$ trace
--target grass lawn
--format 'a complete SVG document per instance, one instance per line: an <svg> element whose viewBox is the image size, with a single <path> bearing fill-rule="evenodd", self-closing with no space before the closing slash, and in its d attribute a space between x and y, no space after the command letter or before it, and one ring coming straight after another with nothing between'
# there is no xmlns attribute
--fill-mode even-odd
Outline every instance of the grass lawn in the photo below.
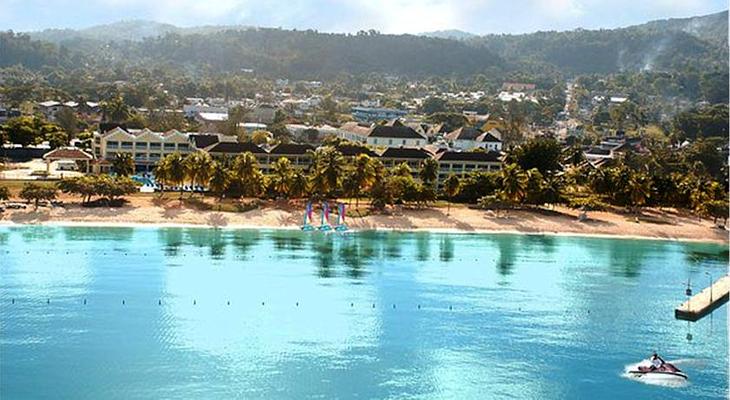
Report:
<svg viewBox="0 0 730 400"><path fill-rule="evenodd" d="M30 183L35 183L42 186L51 186L55 187L56 181L30 180L0 180L0 186L4 187L8 187L10 191L11 197L17 197L19 193L25 184Z"/></svg>

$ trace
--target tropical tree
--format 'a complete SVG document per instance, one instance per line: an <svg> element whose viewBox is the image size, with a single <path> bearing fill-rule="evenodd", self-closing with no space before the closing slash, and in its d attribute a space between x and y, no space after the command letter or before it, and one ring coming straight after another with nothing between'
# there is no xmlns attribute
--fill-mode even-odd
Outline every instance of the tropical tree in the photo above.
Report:
<svg viewBox="0 0 730 400"><path fill-rule="evenodd" d="M339 189L344 169L344 158L340 152L333 147L329 146L322 146L311 152L312 161L310 178L312 183L313 188L318 194L330 197L334 196Z"/></svg>
<svg viewBox="0 0 730 400"><path fill-rule="evenodd" d="M635 210L640 212L640 208L644 205L651 195L651 181L649 177L642 173L633 173L628 182L628 190L629 194L628 197L632 206Z"/></svg>
<svg viewBox="0 0 730 400"><path fill-rule="evenodd" d="M434 187L438 178L439 166L438 162L432 158L426 158L420 163L419 177L424 184L424 185Z"/></svg>
<svg viewBox="0 0 730 400"><path fill-rule="evenodd" d="M218 201L221 201L231 181L231 174L224 164L218 161L213 161L212 163L209 184L210 191L215 195Z"/></svg>
<svg viewBox="0 0 730 400"><path fill-rule="evenodd" d="M135 170L135 165L133 157L130 153L117 153L112 160L112 169L117 175L122 176L128 176L133 174Z"/></svg>
<svg viewBox="0 0 730 400"><path fill-rule="evenodd" d="M198 184L203 184L205 187L210 179L212 163L213 163L212 157L206 152L200 151L189 154L185 157L183 162L185 171L185 176L190 182L193 189Z"/></svg>
<svg viewBox="0 0 730 400"><path fill-rule="evenodd" d="M21 190L19 196L23 199L29 202L33 200L35 209L37 210L40 201L44 200L48 201L52 200L56 198L56 189L53 187L41 185L34 183L26 183Z"/></svg>
<svg viewBox="0 0 730 400"><path fill-rule="evenodd" d="M270 138L271 137L271 133L265 130L255 130L255 131L251 133L251 140L254 144L259 145L266 144Z"/></svg>
<svg viewBox="0 0 730 400"><path fill-rule="evenodd" d="M306 175L300 170L296 170L293 174L291 183L290 196L294 198L298 198L305 197L308 193L309 182Z"/></svg>
<svg viewBox="0 0 730 400"><path fill-rule="evenodd" d="M453 199L458 193L461 185L460 179L454 174L450 174L446 179L443 184L443 191L447 198L447 215L450 215L450 206Z"/></svg>
<svg viewBox="0 0 730 400"><path fill-rule="evenodd" d="M241 154L240 154L234 159L233 166L234 178L241 186L242 192L244 196L258 196L261 192L263 188L263 176L259 168L257 158L250 152L246 152Z"/></svg>
<svg viewBox="0 0 730 400"><path fill-rule="evenodd" d="M7 201L10 197L10 195L9 188L5 186L0 186L0 201Z"/></svg>
<svg viewBox="0 0 730 400"><path fill-rule="evenodd" d="M175 152L166 156L158 162L155 172L156 176L156 179L174 186L179 186L180 198L182 202L183 186L186 176L186 171L184 159L179 152Z"/></svg>
<svg viewBox="0 0 730 400"><path fill-rule="evenodd" d="M294 175L294 171L292 167L289 159L285 157L280 157L273 165L273 188L278 195L288 199L291 194L291 192Z"/></svg>
<svg viewBox="0 0 730 400"><path fill-rule="evenodd" d="M354 159L352 165L352 172L351 174L352 184L354 188L353 192L356 202L356 208L359 208L359 199L362 195L363 191L367 191L371 189L376 179L376 168L375 164L370 156L366 154L359 154Z"/></svg>
<svg viewBox="0 0 730 400"><path fill-rule="evenodd" d="M501 172L501 194L504 200L515 204L519 204L525 199L528 185L528 176L517 164L509 164L504 166Z"/></svg>
<svg viewBox="0 0 730 400"><path fill-rule="evenodd" d="M213 170L213 165L214 161L210 154L206 152L197 152L196 155L196 166L197 170L195 174L196 181L192 181L194 185L196 183L203 187L207 187L211 178Z"/></svg>
<svg viewBox="0 0 730 400"><path fill-rule="evenodd" d="M110 122L115 122L119 123L127 121L131 114L129 108L121 96L116 96L102 102L100 106L104 120Z"/></svg>

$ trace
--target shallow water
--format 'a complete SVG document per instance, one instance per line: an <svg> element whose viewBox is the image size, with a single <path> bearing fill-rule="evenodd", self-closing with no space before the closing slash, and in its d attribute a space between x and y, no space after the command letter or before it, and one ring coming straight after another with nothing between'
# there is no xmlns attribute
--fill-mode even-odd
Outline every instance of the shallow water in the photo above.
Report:
<svg viewBox="0 0 730 400"><path fill-rule="evenodd" d="M725 245L542 236L365 232L345 235L280 231L190 229L15 227L0 229L0 395L1 399L58 398L426 398L596 398L722 399L728 396L728 349L726 307L694 324L674 320L673 309L683 301L687 278L705 287L710 277L725 273L729 256ZM688 386L673 388L639 383L623 377L625 366L647 357L655 349L668 360L683 359L680 366L691 378Z"/></svg>

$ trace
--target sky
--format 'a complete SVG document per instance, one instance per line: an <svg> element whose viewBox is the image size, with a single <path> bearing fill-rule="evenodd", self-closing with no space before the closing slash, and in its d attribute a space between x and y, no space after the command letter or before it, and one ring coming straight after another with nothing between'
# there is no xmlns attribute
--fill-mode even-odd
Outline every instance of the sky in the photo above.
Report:
<svg viewBox="0 0 730 400"><path fill-rule="evenodd" d="M219 25L243 25L297 29L314 29L326 32L352 32L375 29L383 33L417 33L449 29L457 29L479 34L496 33L523 33L541 30L556 30L612 28L638 24L657 19L703 15L727 9L727 0L218 0L214 1L196 0L0 0L0 29L19 31L41 30L47 28L81 28L123 20L142 19L174 24L180 26Z"/></svg>

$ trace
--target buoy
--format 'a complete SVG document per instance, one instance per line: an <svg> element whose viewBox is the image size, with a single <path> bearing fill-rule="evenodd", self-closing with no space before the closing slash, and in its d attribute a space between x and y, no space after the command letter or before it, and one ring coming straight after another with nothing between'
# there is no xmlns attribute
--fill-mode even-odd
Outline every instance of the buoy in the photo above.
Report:
<svg viewBox="0 0 730 400"><path fill-rule="evenodd" d="M372 307L373 308L375 308L375 304L373 302Z"/></svg>
<svg viewBox="0 0 730 400"><path fill-rule="evenodd" d="M161 305L161 300L158 300L158 305Z"/></svg>
<svg viewBox="0 0 730 400"><path fill-rule="evenodd" d="M85 304L86 306L87 301L85 298L83 301L84 306Z"/></svg>
<svg viewBox="0 0 730 400"><path fill-rule="evenodd" d="M693 338L693 337L691 333L687 333L687 336L686 337L687 341L691 341Z"/></svg>
<svg viewBox="0 0 730 400"><path fill-rule="evenodd" d="M196 300L194 300L193 303L193 305L196 305Z"/></svg>
<svg viewBox="0 0 730 400"><path fill-rule="evenodd" d="M50 304L50 299L47 299L47 304Z"/></svg>
<svg viewBox="0 0 730 400"><path fill-rule="evenodd" d="M15 301L13 298L11 301L11 304L14 304L15 302Z"/></svg>
<svg viewBox="0 0 730 400"><path fill-rule="evenodd" d="M296 306L298 307L299 306L299 302L296 302Z"/></svg>
<svg viewBox="0 0 730 400"><path fill-rule="evenodd" d="M125 300L122 300L122 304L124 305L125 304Z"/></svg>
<svg viewBox="0 0 730 400"><path fill-rule="evenodd" d="M419 310L421 307L420 303L417 307Z"/></svg>
<svg viewBox="0 0 730 400"><path fill-rule="evenodd" d="M450 310L452 310L452 306L450 304L449 309Z"/></svg>
<svg viewBox="0 0 730 400"><path fill-rule="evenodd" d="M261 305L264 306L265 304L265 302L262 302Z"/></svg>
<svg viewBox="0 0 730 400"><path fill-rule="evenodd" d="M349 305L352 307L355 305L352 303Z"/></svg>
<svg viewBox="0 0 730 400"><path fill-rule="evenodd" d="M227 301L227 305L230 305L230 301Z"/></svg>
<svg viewBox="0 0 730 400"><path fill-rule="evenodd" d="M396 306L394 303L392 307L393 307L394 310L396 307Z"/></svg>

